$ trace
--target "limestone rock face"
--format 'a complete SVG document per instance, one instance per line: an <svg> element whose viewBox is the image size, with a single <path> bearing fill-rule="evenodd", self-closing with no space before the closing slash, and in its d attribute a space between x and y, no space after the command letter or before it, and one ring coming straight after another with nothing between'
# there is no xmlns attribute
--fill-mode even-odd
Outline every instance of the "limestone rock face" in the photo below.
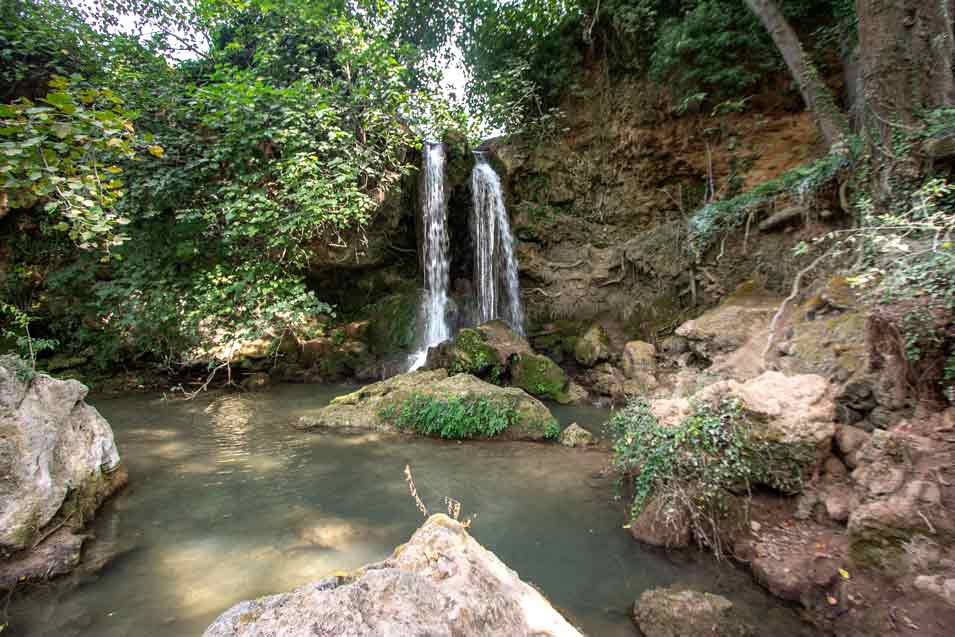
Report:
<svg viewBox="0 0 955 637"><path fill-rule="evenodd" d="M329 578L303 586L291 592L240 603L224 613L205 632L203 637L311 637L315 635L336 635L344 637L370 637L382 635L400 635L404 637L499 636L528 637L546 635L553 637L580 637L581 633L557 612L544 597L469 535L462 525L440 514L430 517L419 530L386 561L364 567L353 576Z"/></svg>
<svg viewBox="0 0 955 637"><path fill-rule="evenodd" d="M444 398L481 398L508 405L517 411L516 421L500 436L511 439L541 439L545 437L545 426L553 420L550 411L539 401L518 388L492 385L469 374L459 374L449 377L447 370L437 369L402 374L362 388L355 392L335 399L314 416L304 417L296 424L301 429L326 429L349 433L372 431L395 431L383 413L390 408L396 408L416 394Z"/></svg>
<svg viewBox="0 0 955 637"><path fill-rule="evenodd" d="M22 363L13 356L0 357L0 554L16 552L32 545L41 531L61 509L73 507L81 512L79 518L90 513L123 482L116 475L121 466L111 427L95 409L83 402L89 388L74 380L58 380L44 374L37 374L31 378Z"/></svg>
<svg viewBox="0 0 955 637"><path fill-rule="evenodd" d="M694 637L703 635L721 637L743 637L757 634L752 628L735 616L733 604L727 599L718 595L673 587L645 591L634 605L634 619L645 637Z"/></svg>

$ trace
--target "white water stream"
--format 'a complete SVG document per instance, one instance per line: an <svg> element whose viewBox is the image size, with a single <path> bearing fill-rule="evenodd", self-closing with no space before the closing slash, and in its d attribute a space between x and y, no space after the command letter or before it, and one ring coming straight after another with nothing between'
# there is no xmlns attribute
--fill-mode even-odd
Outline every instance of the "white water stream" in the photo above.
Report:
<svg viewBox="0 0 955 637"><path fill-rule="evenodd" d="M475 248L475 277L478 296L478 324L495 319L503 319L517 332L523 334L524 313L520 298L517 261L514 251L514 240L510 227L499 177L483 155L479 153L472 173L473 215L473 229Z"/></svg>
<svg viewBox="0 0 955 637"><path fill-rule="evenodd" d="M426 143L423 152L421 204L422 232L422 263L424 270L424 290L420 314L422 327L418 350L411 355L409 369L414 370L424 365L429 348L449 339L451 335L447 319L449 271L447 215L444 192L445 152L441 143Z"/></svg>

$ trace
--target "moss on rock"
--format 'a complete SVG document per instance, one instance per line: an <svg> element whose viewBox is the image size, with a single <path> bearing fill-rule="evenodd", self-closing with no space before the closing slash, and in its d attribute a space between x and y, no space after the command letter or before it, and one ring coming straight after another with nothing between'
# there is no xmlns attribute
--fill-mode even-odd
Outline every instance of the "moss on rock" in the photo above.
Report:
<svg viewBox="0 0 955 637"><path fill-rule="evenodd" d="M417 317L417 294L410 292L393 294L368 307L364 313L369 317L370 323L367 328L367 341L372 352L377 355L384 356L410 350L414 342Z"/></svg>
<svg viewBox="0 0 955 637"><path fill-rule="evenodd" d="M520 354L511 371L512 384L535 396L546 398L562 403L569 402L570 398L566 392L569 380L565 372L551 359L543 355L531 353Z"/></svg>

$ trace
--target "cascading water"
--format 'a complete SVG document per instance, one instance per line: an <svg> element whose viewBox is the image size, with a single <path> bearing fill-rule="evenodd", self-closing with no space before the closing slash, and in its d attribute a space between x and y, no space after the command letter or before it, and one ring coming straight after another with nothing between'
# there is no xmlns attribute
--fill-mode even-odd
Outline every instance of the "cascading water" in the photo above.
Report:
<svg viewBox="0 0 955 637"><path fill-rule="evenodd" d="M523 335L524 312L521 304L517 262L513 247L514 243L504 202L500 179L483 154L477 152L475 165L472 174L473 212L473 228L475 248L475 276L478 295L478 323L501 318L513 329Z"/></svg>
<svg viewBox="0 0 955 637"><path fill-rule="evenodd" d="M447 318L449 272L448 241L444 187L445 156L443 144L438 143L425 143L423 155L421 202L422 234L422 263L424 271L424 292L420 314L421 318L420 349L411 355L410 370L418 369L425 363L429 348L449 339L451 335Z"/></svg>

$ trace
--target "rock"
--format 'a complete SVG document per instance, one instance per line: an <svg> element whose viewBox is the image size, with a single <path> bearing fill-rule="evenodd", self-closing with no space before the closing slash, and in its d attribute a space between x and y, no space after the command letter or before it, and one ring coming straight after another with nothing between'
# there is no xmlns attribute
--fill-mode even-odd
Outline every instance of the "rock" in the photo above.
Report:
<svg viewBox="0 0 955 637"><path fill-rule="evenodd" d="M891 410L885 407L877 406L868 414L867 419L875 429L888 429L899 423L902 419L902 414Z"/></svg>
<svg viewBox="0 0 955 637"><path fill-rule="evenodd" d="M503 321L495 320L480 325L477 329L486 344L496 351L499 359L503 362L509 361L513 356L522 354L533 353L533 349L525 338L513 330Z"/></svg>
<svg viewBox="0 0 955 637"><path fill-rule="evenodd" d="M653 377L656 369L656 348L651 344L640 341L630 341L625 344L621 364L622 371L627 378L634 379L643 379L647 376Z"/></svg>
<svg viewBox="0 0 955 637"><path fill-rule="evenodd" d="M567 392L569 380L565 372L553 361L544 355L531 353L518 354L510 370L511 383L532 395L553 400L563 404L571 403L571 399Z"/></svg>
<svg viewBox="0 0 955 637"><path fill-rule="evenodd" d="M769 371L745 383L728 381L728 392L740 400L742 408L756 426L756 435L778 449L781 454L792 461L801 463L807 472L818 468L831 452L831 441L835 431L833 402L827 397L828 384L824 378L816 375L786 376L779 372Z"/></svg>
<svg viewBox="0 0 955 637"><path fill-rule="evenodd" d="M856 565L890 570L898 567L904 556L906 545L918 536L937 537L951 534L950 521L939 517L940 492L938 486L932 482L916 480L910 483L889 497L865 503L854 510L849 518L848 529L850 557Z"/></svg>
<svg viewBox="0 0 955 637"><path fill-rule="evenodd" d="M428 369L446 369L454 373L465 372L486 380L499 384L511 360L511 356L519 352L531 352L529 344L500 320L474 328L462 328L455 338L429 350L425 366ZM488 341L489 336L494 343Z"/></svg>
<svg viewBox="0 0 955 637"><path fill-rule="evenodd" d="M831 456L824 462L823 471L827 478L835 480L840 480L846 477L848 473L846 466L836 457Z"/></svg>
<svg viewBox="0 0 955 637"><path fill-rule="evenodd" d="M588 329L577 341L574 350L575 360L581 365L585 367L591 367L599 362L608 360L610 357L610 343L609 338L605 330L600 326L595 324Z"/></svg>
<svg viewBox="0 0 955 637"><path fill-rule="evenodd" d="M589 400L589 394L587 390L572 380L568 384L566 392L567 400L566 404L580 405L587 404Z"/></svg>
<svg viewBox="0 0 955 637"><path fill-rule="evenodd" d="M363 341L368 339L371 326L371 320L361 320L348 323L344 328L344 333L347 339Z"/></svg>
<svg viewBox="0 0 955 637"><path fill-rule="evenodd" d="M837 425L836 429L835 438L837 449L841 453L846 464L850 468L855 468L858 463L858 455L862 448L869 440L870 434L858 428L846 425Z"/></svg>
<svg viewBox="0 0 955 637"><path fill-rule="evenodd" d="M264 389L271 385L271 380L269 374L262 372L257 372L247 376L242 380L241 385L242 388L247 391L255 391Z"/></svg>
<svg viewBox="0 0 955 637"><path fill-rule="evenodd" d="M955 132L950 130L939 133L922 143L922 153L927 157L933 160L941 160L955 156Z"/></svg>
<svg viewBox="0 0 955 637"><path fill-rule="evenodd" d="M416 291L406 293L398 293L387 296L365 310L364 314L371 317L365 337L373 353L379 356L386 356L409 351L414 343L417 318L418 298Z"/></svg>
<svg viewBox="0 0 955 637"><path fill-rule="evenodd" d="M28 549L45 534L48 526L66 520L63 529L68 531L82 527L105 499L125 484L126 476L109 425L95 409L83 402L89 388L74 380L58 380L44 374L33 374L25 364L14 356L1 356L0 361L0 477L0 557L24 551L15 557L15 563L28 566L47 556L52 573L68 569L73 560L62 557L79 550L73 541L61 535L57 538L48 538L32 556ZM13 575L14 566L1 562L4 580ZM29 577L35 571L28 569L22 574Z"/></svg>
<svg viewBox="0 0 955 637"><path fill-rule="evenodd" d="M596 441L592 433L575 423L573 423L562 431L559 437L559 441L561 445L569 447L578 447L594 445Z"/></svg>
<svg viewBox="0 0 955 637"><path fill-rule="evenodd" d="M301 418L297 424L300 429L324 429L346 433L373 431L391 432L396 431L384 413L389 409L396 409L415 395L433 396L443 398L483 399L511 407L516 411L515 419L501 437L511 439L544 439L548 433L546 429L553 419L546 406L520 389L500 387L483 381L469 374L458 374L450 377L445 369L410 372L365 387L355 392L335 399L315 415Z"/></svg>
<svg viewBox="0 0 955 637"><path fill-rule="evenodd" d="M783 209L770 216L759 224L759 230L765 232L776 230L788 226L798 224L804 219L808 219L810 210L803 206L792 206Z"/></svg>
<svg viewBox="0 0 955 637"><path fill-rule="evenodd" d="M931 576L927 575L920 575L915 578L913 585L917 590L938 596L950 605L955 607L955 578L948 578L942 575Z"/></svg>
<svg viewBox="0 0 955 637"><path fill-rule="evenodd" d="M783 300L759 288L755 284L748 282L741 285L717 307L692 320L685 322L677 328L676 334L687 339L690 349L701 358L712 362L719 354L727 353L742 347L755 333L765 330Z"/></svg>
<svg viewBox="0 0 955 637"><path fill-rule="evenodd" d="M847 521L853 508L853 494L851 489L844 485L836 485L827 490L824 500L824 504L828 518L835 522L842 523Z"/></svg>
<svg viewBox="0 0 955 637"><path fill-rule="evenodd" d="M676 587L654 589L644 592L634 606L634 619L644 637L700 637L704 636L737 637L754 635L757 633L736 615L733 604L723 596Z"/></svg>
<svg viewBox="0 0 955 637"><path fill-rule="evenodd" d="M640 514L631 520L629 526L630 533L637 541L654 546L669 548L685 548L692 542L691 522L689 515L685 509L672 503L666 503L657 498L651 497L647 502Z"/></svg>
<svg viewBox="0 0 955 637"><path fill-rule="evenodd" d="M367 566L348 576L333 577L308 584L290 592L240 603L222 614L204 633L204 637L249 637L269 635L288 637L311 637L315 635L336 635L362 637L389 635L413 637L467 635L476 637L505 635L524 636L581 637L580 633L556 611L540 593L524 582L492 553L476 542L458 522L440 514L430 517L408 542L397 549L391 557L380 563Z"/></svg>

